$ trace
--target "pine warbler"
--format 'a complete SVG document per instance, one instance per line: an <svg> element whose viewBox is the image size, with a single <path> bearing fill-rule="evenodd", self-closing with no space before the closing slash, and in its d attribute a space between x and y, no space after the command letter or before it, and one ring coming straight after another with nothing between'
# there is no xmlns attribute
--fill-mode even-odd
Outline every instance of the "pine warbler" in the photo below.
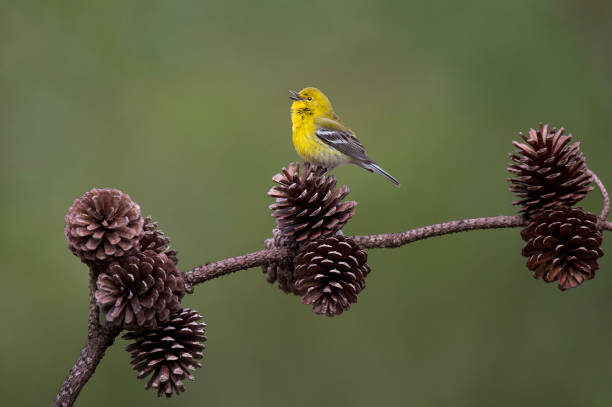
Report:
<svg viewBox="0 0 612 407"><path fill-rule="evenodd" d="M291 108L293 143L298 154L306 161L319 166L331 169L343 164L350 163L355 164L371 172L376 172L382 175L399 187L399 182L368 157L364 148L352 131L339 118L334 111L328 98L318 89L308 86L299 92L291 91L293 102Z"/></svg>

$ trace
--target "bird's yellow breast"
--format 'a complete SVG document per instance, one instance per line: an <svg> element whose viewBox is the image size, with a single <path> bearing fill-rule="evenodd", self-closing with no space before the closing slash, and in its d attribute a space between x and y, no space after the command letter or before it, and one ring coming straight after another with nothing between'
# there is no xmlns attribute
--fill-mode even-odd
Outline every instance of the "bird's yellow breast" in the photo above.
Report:
<svg viewBox="0 0 612 407"><path fill-rule="evenodd" d="M326 144L316 136L316 129L313 117L309 115L298 112L292 112L292 129L293 133L292 140L297 153L306 161L317 165L332 168L347 161L346 156L332 147Z"/></svg>

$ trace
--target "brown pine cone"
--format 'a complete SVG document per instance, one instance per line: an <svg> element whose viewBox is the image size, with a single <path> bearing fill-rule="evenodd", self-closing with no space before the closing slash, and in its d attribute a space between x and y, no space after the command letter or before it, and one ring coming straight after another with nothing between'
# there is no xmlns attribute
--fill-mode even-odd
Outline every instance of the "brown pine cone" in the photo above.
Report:
<svg viewBox="0 0 612 407"><path fill-rule="evenodd" d="M294 276L296 290L301 295L303 304L312 304L314 313L324 314L330 317L340 314L350 308L350 304L357 302L357 296L365 287L365 278L371 269L367 264L367 254L352 239L339 235L331 237L320 238L307 244L301 248L294 260L295 268Z"/></svg>
<svg viewBox="0 0 612 407"><path fill-rule="evenodd" d="M349 194L349 189L346 185L334 190L337 181L332 175L325 175L325 168L311 167L309 163L299 164L291 163L272 179L279 184L269 190L268 195L277 199L270 207L276 220L277 226L286 237L299 244L316 239L322 236L330 236L336 234L352 216L354 212L356 201L340 202Z"/></svg>
<svg viewBox="0 0 612 407"><path fill-rule="evenodd" d="M154 329L169 319L171 315L180 309L180 302L185 292L182 274L165 254L148 250L131 256L127 256L109 264L104 272L98 276L95 297L98 305L109 323L121 326L126 329L136 329L141 328Z"/></svg>
<svg viewBox="0 0 612 407"><path fill-rule="evenodd" d="M171 397L174 391L177 395L185 391L182 380L186 378L194 380L189 370L193 371L202 366L197 360L203 357L206 323L198 322L202 317L197 312L188 308L183 308L167 322L155 330L143 330L126 333L122 338L135 341L127 346L126 350L131 353L133 369L137 371L139 380L152 374L144 389L156 388L158 397L162 396Z"/></svg>
<svg viewBox="0 0 612 407"><path fill-rule="evenodd" d="M178 252L175 250L169 250L170 240L161 229L159 231L157 222L153 222L151 217L148 216L144 219L143 234L140 240L140 251L152 250L158 253L163 253L177 265L178 263Z"/></svg>
<svg viewBox="0 0 612 407"><path fill-rule="evenodd" d="M72 252L84 261L102 261L121 257L136 250L138 245L138 241L143 232L143 218L141 217L139 205L132 201L129 196L118 190L106 188L107 189L93 189L75 200L69 209L65 219L65 237Z"/></svg>
<svg viewBox="0 0 612 407"><path fill-rule="evenodd" d="M591 176L586 166L584 157L579 148L579 142L568 145L572 137L572 134L564 135L564 128L549 130L549 126L540 124L538 130L530 129L528 138L523 133L519 134L527 144L512 142L518 149L515 154L510 154L510 158L515 162L508 167L508 171L517 174L516 178L507 178L511 182L510 191L516 193L521 199L512 203L523 206L520 210L527 218L543 210L550 209L557 206L572 206L586 196L593 188L590 184Z"/></svg>
<svg viewBox="0 0 612 407"><path fill-rule="evenodd" d="M602 235L597 226L597 216L587 213L581 208L558 207L554 209L544 211L533 217L520 234L527 243L522 252L523 256L528 257L527 267L534 272L534 277L549 282L558 281L558 287L562 290L578 286L585 280L589 280L595 277L595 271L599 269L597 259L603 255L601 248Z"/></svg>

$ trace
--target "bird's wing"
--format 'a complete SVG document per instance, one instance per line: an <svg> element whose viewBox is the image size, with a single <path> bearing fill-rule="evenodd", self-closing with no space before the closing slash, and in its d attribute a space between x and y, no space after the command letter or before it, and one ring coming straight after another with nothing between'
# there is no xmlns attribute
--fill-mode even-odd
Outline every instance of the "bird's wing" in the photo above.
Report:
<svg viewBox="0 0 612 407"><path fill-rule="evenodd" d="M334 148L344 154L358 161L371 161L367 155L364 147L355 136L352 131L341 122L337 120L329 118L315 118L316 136L328 145Z"/></svg>

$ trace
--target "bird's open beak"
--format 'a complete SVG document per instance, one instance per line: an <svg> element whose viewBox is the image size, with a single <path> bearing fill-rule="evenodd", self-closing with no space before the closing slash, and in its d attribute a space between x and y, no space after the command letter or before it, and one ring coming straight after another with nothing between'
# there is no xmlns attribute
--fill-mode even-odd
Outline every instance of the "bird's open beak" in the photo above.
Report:
<svg viewBox="0 0 612 407"><path fill-rule="evenodd" d="M289 99L296 101L302 101L304 100L298 92L292 90L288 91L293 95L288 97L291 98Z"/></svg>

